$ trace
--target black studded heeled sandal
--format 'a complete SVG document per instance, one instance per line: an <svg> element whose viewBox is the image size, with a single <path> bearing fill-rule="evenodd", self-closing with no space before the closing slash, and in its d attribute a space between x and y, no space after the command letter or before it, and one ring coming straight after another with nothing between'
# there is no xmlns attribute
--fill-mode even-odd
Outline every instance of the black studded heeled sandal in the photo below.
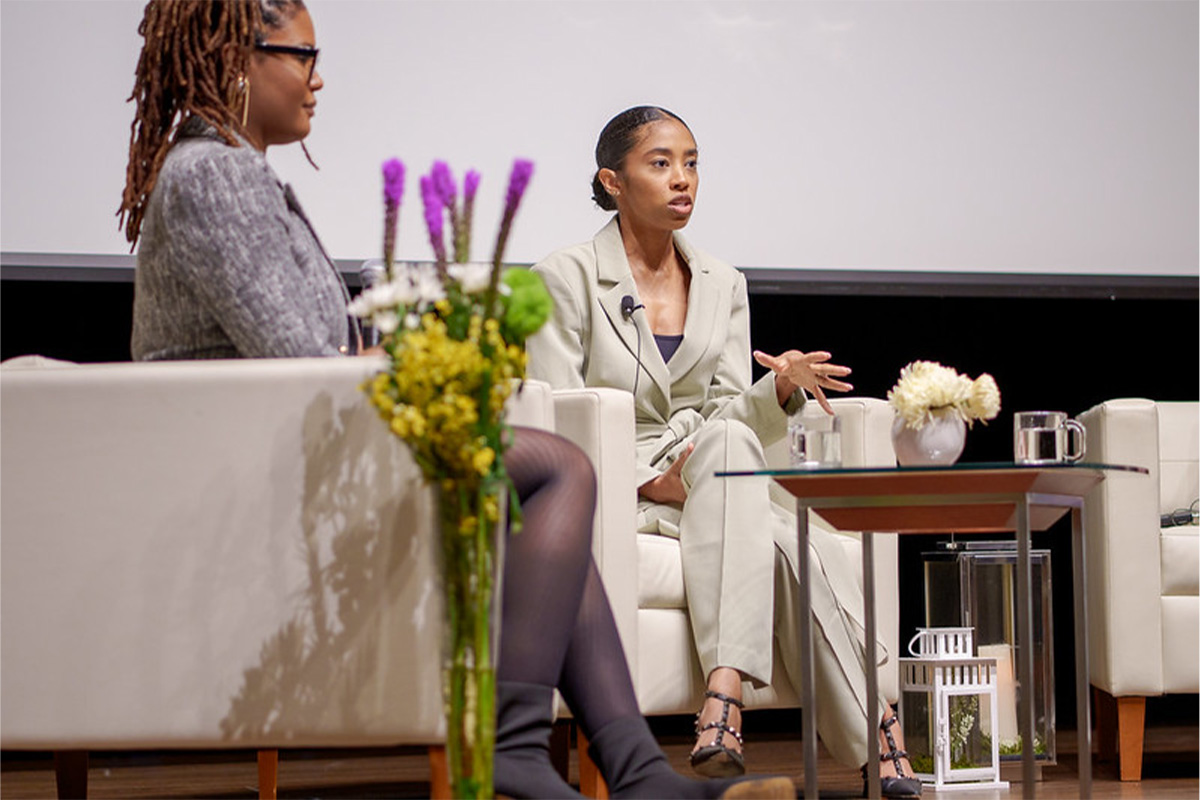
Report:
<svg viewBox="0 0 1200 800"><path fill-rule="evenodd" d="M735 777L746 773L743 754L724 745L724 736L729 733L740 746L744 745L741 733L728 723L731 705L735 705L739 710L744 709L744 704L736 699L719 692L705 691L705 699L713 698L723 702L721 719L701 726L700 719L703 709L697 713L695 731L698 737L706 731L715 728L718 732L715 740L712 744L696 748L690 755L690 761L694 771L706 777Z"/></svg>
<svg viewBox="0 0 1200 800"><path fill-rule="evenodd" d="M896 776L884 776L880 778L880 792L882 797L896 800L917 798L921 796L922 786L921 781L912 776L906 776L900 760L908 757L907 752L897 748L895 739L890 729L899 719L894 715L882 722L880 727L884 734L889 751L880 755L880 762L891 760L896 768ZM867 797L869 784L866 765L863 765L862 772L864 782L863 797Z"/></svg>

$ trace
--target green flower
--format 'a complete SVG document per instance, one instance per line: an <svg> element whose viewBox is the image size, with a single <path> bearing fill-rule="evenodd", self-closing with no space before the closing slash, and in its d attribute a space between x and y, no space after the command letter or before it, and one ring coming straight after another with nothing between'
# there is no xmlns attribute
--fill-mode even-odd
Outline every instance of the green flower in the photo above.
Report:
<svg viewBox="0 0 1200 800"><path fill-rule="evenodd" d="M503 335L506 342L522 344L528 336L535 332L549 319L553 308L553 301L540 276L530 270L522 268L512 268L505 271L502 278L504 284L510 291L504 298L505 310L503 316Z"/></svg>

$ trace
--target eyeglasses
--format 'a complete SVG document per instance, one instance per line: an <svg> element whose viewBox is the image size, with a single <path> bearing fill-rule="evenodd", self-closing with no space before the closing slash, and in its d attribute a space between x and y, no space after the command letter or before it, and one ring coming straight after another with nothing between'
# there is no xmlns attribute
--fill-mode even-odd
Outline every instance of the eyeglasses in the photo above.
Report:
<svg viewBox="0 0 1200 800"><path fill-rule="evenodd" d="M308 70L307 81L311 82L315 73L315 69L319 53L319 48L308 46L289 45L266 43L256 43L255 48L259 51L273 53L281 53L296 56L300 61L302 65L307 64Z"/></svg>

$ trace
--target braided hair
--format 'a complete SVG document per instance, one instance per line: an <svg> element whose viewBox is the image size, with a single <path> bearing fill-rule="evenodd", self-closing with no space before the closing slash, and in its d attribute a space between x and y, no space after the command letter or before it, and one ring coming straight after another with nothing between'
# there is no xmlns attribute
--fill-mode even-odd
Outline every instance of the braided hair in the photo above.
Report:
<svg viewBox="0 0 1200 800"><path fill-rule="evenodd" d="M211 125L228 145L240 146L235 133L243 131L237 110L245 87L239 79L245 76L254 44L261 40L263 30L281 28L304 4L302 0L148 0L138 31L145 41L136 67L134 89L127 101L136 101L136 113L132 123L126 181L117 217L129 243L137 244L148 200L180 125L189 117L198 117Z"/></svg>

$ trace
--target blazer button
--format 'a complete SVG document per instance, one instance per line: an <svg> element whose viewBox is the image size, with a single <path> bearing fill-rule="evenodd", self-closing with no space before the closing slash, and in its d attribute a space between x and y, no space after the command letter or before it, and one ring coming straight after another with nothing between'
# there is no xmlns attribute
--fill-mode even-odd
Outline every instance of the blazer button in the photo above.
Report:
<svg viewBox="0 0 1200 800"><path fill-rule="evenodd" d="M338 351L342 354L345 355L349 353L349 348L346 344L338 347Z"/></svg>

